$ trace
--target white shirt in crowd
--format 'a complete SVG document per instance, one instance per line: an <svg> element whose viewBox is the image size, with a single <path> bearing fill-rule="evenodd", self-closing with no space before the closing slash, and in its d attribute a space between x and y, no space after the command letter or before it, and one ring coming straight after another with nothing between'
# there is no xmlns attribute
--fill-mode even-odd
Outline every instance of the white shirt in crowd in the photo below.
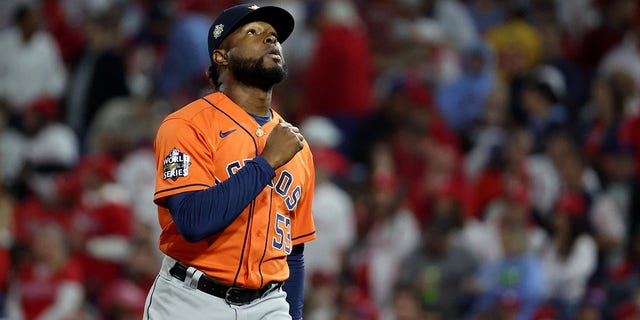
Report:
<svg viewBox="0 0 640 320"><path fill-rule="evenodd" d="M402 264L407 258L417 247L421 239L419 225L413 213L407 209L400 209L394 216L379 224L370 231L367 237L369 278L369 282L372 295L375 302L378 306L388 307L391 300L395 283L397 282Z"/></svg>
<svg viewBox="0 0 640 320"><path fill-rule="evenodd" d="M504 202L498 199L490 203L484 214L486 216L484 220L480 220L472 218L466 221L464 227L459 231L455 233L454 239L454 243L459 246L463 247L473 254L475 259L481 264L492 264L504 258L503 247L500 234L500 220L502 216L504 208ZM537 253L547 237L543 229L532 225L526 229L527 251Z"/></svg>
<svg viewBox="0 0 640 320"><path fill-rule="evenodd" d="M34 34L29 42L25 43L22 39L20 29L12 27L0 32L0 97L6 100L14 112L22 111L29 102L44 95L59 98L62 94L66 84L67 76L66 70L59 53L59 49L53 38L47 32L39 31Z"/></svg>
<svg viewBox="0 0 640 320"><path fill-rule="evenodd" d="M51 165L57 165L70 167L78 161L79 157L79 143L77 137L71 128L61 123L52 123L38 132L34 137L27 140L25 154L27 161L33 164L38 165L44 164Z"/></svg>
<svg viewBox="0 0 640 320"><path fill-rule="evenodd" d="M617 72L623 71L629 74L635 82L636 90L640 89L640 51L638 48L638 42L634 33L630 32L625 37L623 41L607 53L602 60L599 67L599 73L605 76L609 76ZM640 99L637 94L625 104L625 113L631 115L636 115L640 113L640 107L638 107L638 99Z"/></svg>
<svg viewBox="0 0 640 320"><path fill-rule="evenodd" d="M555 247L550 239L546 242L546 246L542 250L542 256L543 264L547 278L547 290L546 294L547 298L554 298L572 302L578 302L583 297L587 287L587 282L595 270L597 261L597 250L596 243L590 235L582 234L577 238L569 255L565 258L558 255Z"/></svg>
<svg viewBox="0 0 640 320"><path fill-rule="evenodd" d="M8 127L1 131L0 132L0 151L0 163L2 163L2 167L0 169L0 176L6 184L13 182L18 176L23 166L24 162L25 136L18 131Z"/></svg>
<svg viewBox="0 0 640 320"><path fill-rule="evenodd" d="M335 275L341 270L341 256L344 251L350 248L355 238L355 232L354 211L352 199L343 189L331 182L327 182L316 186L314 193L314 198L312 210L318 238L311 242L305 244L305 275L311 276L317 271L328 273Z"/></svg>

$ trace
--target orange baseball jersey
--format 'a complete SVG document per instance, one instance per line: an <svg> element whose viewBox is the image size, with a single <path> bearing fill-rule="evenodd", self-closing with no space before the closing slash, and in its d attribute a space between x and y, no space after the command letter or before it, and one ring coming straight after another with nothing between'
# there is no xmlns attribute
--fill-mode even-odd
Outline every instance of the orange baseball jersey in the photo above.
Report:
<svg viewBox="0 0 640 320"><path fill-rule="evenodd" d="M180 234L165 203L166 196L208 188L229 178L244 166L245 161L253 159L261 153L272 129L279 123L280 116L273 110L273 119L261 127L256 120L222 93L216 92L189 104L168 116L159 127L155 142L157 173L154 201L158 206L159 221L162 228L159 243L160 249L167 255L229 285L257 289L272 281L284 281L290 276L286 258L294 245L313 240L316 236L311 210L315 177L312 156L308 144L286 164L276 170L276 176L233 222L222 231L197 242L188 242Z"/></svg>

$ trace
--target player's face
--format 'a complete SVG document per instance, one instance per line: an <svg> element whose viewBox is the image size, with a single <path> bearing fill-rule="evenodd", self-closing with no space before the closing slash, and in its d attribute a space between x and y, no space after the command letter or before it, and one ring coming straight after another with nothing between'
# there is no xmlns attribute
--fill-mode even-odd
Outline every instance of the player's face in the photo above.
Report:
<svg viewBox="0 0 640 320"><path fill-rule="evenodd" d="M282 48L277 38L277 32L270 24L259 21L246 24L235 31L229 36L231 44L230 54L245 58L258 59L263 60L267 67L276 65L283 66L285 63L282 53Z"/></svg>
<svg viewBox="0 0 640 320"><path fill-rule="evenodd" d="M275 29L267 23L263 22L253 22L243 26L231 34L228 39L230 48L227 53L227 58L229 63L229 67L234 77L238 80L244 83L267 89L283 80L286 75L286 65L282 53L282 48L280 44L277 40L277 35Z"/></svg>

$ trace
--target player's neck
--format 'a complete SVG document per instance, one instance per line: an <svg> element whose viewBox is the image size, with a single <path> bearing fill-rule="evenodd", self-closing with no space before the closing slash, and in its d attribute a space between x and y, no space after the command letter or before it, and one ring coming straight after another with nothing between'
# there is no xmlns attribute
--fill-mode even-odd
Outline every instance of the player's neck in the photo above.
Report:
<svg viewBox="0 0 640 320"><path fill-rule="evenodd" d="M248 113L258 116L268 116L271 105L272 94L272 90L265 91L261 89L240 84L230 86L222 86L221 91L231 99L235 103Z"/></svg>

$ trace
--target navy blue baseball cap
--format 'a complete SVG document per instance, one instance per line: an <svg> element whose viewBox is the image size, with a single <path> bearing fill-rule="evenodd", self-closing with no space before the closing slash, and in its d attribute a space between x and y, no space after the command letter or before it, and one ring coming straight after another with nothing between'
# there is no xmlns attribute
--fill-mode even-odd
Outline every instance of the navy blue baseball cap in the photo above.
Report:
<svg viewBox="0 0 640 320"><path fill-rule="evenodd" d="M208 39L209 56L211 57L214 50L217 49L226 37L238 28L250 22L260 21L268 23L276 30L278 36L278 40L281 44L289 37L293 30L294 26L294 18L289 12L282 8L273 6L266 6L262 7L252 4L242 4L225 9L216 19L211 26L209 30Z"/></svg>

